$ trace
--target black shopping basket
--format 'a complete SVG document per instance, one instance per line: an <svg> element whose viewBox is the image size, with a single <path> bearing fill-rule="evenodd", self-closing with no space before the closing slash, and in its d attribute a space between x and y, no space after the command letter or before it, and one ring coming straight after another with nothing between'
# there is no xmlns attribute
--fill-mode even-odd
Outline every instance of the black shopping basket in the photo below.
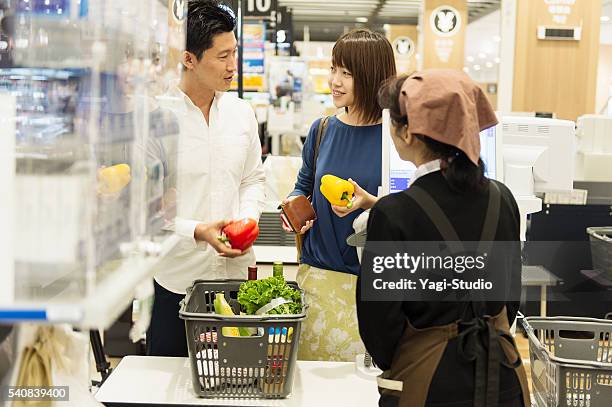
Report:
<svg viewBox="0 0 612 407"><path fill-rule="evenodd" d="M191 362L194 391L201 397L228 398L286 398L291 392L295 370L301 324L305 316L306 303L302 292L302 313L294 315L239 315L239 305L236 299L240 285L245 280L196 280L188 290L185 298L181 303L179 315L185 321L185 325L189 356ZM224 293L225 298L232 307L236 316L227 316L216 314L214 308L214 298L220 293ZM239 329L243 332L249 330L252 336L240 336ZM286 283L299 291L298 285L294 282Z"/></svg>

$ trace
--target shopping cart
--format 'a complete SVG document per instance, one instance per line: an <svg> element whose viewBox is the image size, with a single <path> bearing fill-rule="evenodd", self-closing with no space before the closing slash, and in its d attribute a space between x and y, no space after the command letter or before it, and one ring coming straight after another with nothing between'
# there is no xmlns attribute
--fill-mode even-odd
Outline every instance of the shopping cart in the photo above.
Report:
<svg viewBox="0 0 612 407"><path fill-rule="evenodd" d="M612 407L612 321L586 318L554 317L528 317L523 319L523 325L528 336L531 366L532 398L537 407Z"/></svg>
<svg viewBox="0 0 612 407"><path fill-rule="evenodd" d="M608 277L612 278L612 226L608 227L590 227L586 230L590 240L593 269L607 273Z"/></svg>
<svg viewBox="0 0 612 407"><path fill-rule="evenodd" d="M305 316L306 305L302 291L302 313L294 315L239 315L240 308L236 299L240 284L245 280L219 280L211 281L197 280L187 291L186 297L181 303L179 315L184 319L195 393L202 397L227 398L286 398L291 392L296 362L301 324ZM232 307L236 316L225 316L214 313L214 298L221 292ZM294 282L287 282L290 286L299 290L298 285ZM246 331L248 336L239 336Z"/></svg>

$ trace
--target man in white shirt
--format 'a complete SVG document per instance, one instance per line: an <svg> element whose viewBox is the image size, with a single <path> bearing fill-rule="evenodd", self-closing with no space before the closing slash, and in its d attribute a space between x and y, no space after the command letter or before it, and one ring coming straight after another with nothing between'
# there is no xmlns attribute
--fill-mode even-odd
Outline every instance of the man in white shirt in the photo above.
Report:
<svg viewBox="0 0 612 407"><path fill-rule="evenodd" d="M178 317L179 303L184 297L186 288L196 279L245 278L248 265L256 264L252 249L243 252L229 248L217 239L228 220L248 217L258 220L264 205L264 176L257 122L253 110L247 102L227 93L237 69L237 43L234 33L235 17L232 11L215 0L191 0L188 4L186 52L182 56L183 73L180 83L165 96L160 98L160 104L176 114L180 124L180 133L177 149L177 193L174 229L183 241L162 261L155 274L155 299L150 326L147 336L147 354L159 356L187 356L187 341L199 339L185 336L184 321Z"/></svg>

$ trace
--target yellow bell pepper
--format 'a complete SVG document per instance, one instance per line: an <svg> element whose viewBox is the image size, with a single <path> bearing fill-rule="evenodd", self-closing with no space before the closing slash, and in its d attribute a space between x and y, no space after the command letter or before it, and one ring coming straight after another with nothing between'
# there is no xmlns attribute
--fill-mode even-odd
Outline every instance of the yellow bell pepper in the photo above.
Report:
<svg viewBox="0 0 612 407"><path fill-rule="evenodd" d="M346 207L350 209L352 206L352 200L354 193L354 186L350 182L330 174L326 174L321 179L320 191L329 202L333 205Z"/></svg>
<svg viewBox="0 0 612 407"><path fill-rule="evenodd" d="M129 165L125 164L118 164L113 166L104 168L98 170L98 193L113 195L119 193L124 187L128 185L131 180L131 170Z"/></svg>

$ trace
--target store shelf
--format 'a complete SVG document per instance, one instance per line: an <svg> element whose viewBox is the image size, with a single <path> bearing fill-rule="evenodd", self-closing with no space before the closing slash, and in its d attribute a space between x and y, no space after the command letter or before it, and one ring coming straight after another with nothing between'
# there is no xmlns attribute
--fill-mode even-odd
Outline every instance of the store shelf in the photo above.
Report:
<svg viewBox="0 0 612 407"><path fill-rule="evenodd" d="M120 265L102 279L89 294L80 298L72 298L61 293L52 299L40 301L18 301L8 304L0 303L0 323L8 323L12 324L29 322L42 323L67 323L82 329L106 329L117 319L133 299L136 288L142 283L152 278L154 267L178 243L180 238L175 235L171 235L161 244L157 255L145 257L141 254L136 254L125 258Z"/></svg>

